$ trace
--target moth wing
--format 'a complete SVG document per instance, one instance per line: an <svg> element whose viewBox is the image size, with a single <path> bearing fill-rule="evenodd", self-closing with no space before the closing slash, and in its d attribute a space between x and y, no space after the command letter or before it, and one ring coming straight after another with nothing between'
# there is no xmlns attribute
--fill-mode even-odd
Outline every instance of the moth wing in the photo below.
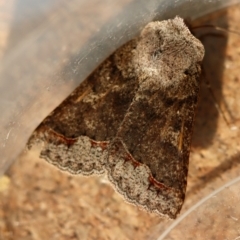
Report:
<svg viewBox="0 0 240 240"><path fill-rule="evenodd" d="M72 173L81 173L85 174L100 173L104 171L103 164L109 142L115 137L119 126L123 119L135 93L135 89L138 85L138 81L134 74L134 69L130 68L128 63L132 58L132 51L135 47L137 41L133 40L126 44L110 57L102 64L60 105L42 122L32 135L28 143L29 147L36 142L40 141L44 143L40 156L55 165L64 170L68 170Z"/></svg>
<svg viewBox="0 0 240 240"><path fill-rule="evenodd" d="M171 218L176 218L182 206L185 195L187 180L188 165L193 123L197 101L199 86L196 82L194 74L192 80L190 76L178 86L177 92L172 86L167 89L161 89L153 90L154 88L148 86L146 91L143 87L139 89L123 121L115 138L110 147L107 162L107 167L109 178L113 183L118 191L129 201L161 215L166 215Z"/></svg>

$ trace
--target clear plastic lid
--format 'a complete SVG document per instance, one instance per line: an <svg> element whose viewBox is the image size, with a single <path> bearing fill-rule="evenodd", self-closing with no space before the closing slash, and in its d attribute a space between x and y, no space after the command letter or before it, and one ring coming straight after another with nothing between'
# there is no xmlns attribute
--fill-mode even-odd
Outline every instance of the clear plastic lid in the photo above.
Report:
<svg viewBox="0 0 240 240"><path fill-rule="evenodd" d="M240 223L240 210L239 206L240 198L240 177L236 178L218 189L214 191L206 197L200 200L197 204L193 206L189 209L176 220L167 228L160 235L157 239L160 240L167 240L184 239L188 240L193 239L207 239L211 240L216 239L240 239L240 234L239 229Z"/></svg>

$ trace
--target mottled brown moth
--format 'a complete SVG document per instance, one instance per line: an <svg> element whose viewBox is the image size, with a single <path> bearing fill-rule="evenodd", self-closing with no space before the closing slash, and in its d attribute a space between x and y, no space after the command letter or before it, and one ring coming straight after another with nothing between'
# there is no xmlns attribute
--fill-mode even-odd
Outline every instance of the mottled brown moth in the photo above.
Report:
<svg viewBox="0 0 240 240"><path fill-rule="evenodd" d="M40 141L44 143L40 156L61 169L72 173L85 175L106 173L118 192L124 196L126 200L144 208L149 211L174 219L180 211L184 200L186 188L190 147L194 117L198 98L201 64L204 54L204 48L200 41L193 36L180 17L170 20L149 23L142 31L139 37L128 42L109 57L64 101L41 123L31 136L28 146Z"/></svg>

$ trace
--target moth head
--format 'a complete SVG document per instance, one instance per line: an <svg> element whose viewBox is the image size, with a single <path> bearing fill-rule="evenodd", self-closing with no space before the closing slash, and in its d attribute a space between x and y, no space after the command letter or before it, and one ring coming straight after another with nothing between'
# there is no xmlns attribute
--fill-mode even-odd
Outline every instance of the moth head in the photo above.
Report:
<svg viewBox="0 0 240 240"><path fill-rule="evenodd" d="M142 30L138 44L136 49L134 63L136 64L136 68L141 72L143 76L164 76L167 74L170 78L174 78L175 74L183 74L188 69L202 61L204 54L204 48L200 41L192 35L190 31L183 21L180 17L175 17L174 19L158 22L151 22Z"/></svg>

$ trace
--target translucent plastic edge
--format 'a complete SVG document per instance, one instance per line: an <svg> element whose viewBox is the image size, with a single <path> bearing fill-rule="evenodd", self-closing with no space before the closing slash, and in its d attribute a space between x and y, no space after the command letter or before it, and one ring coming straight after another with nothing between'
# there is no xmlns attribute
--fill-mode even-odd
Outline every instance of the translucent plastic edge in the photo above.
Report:
<svg viewBox="0 0 240 240"><path fill-rule="evenodd" d="M225 189L237 183L238 182L240 182L240 177L238 177L224 185L218 189L214 191L210 194L201 200L189 209L172 223L161 235L157 240L163 240L172 230L173 229L187 216L191 213L208 200L210 199Z"/></svg>

